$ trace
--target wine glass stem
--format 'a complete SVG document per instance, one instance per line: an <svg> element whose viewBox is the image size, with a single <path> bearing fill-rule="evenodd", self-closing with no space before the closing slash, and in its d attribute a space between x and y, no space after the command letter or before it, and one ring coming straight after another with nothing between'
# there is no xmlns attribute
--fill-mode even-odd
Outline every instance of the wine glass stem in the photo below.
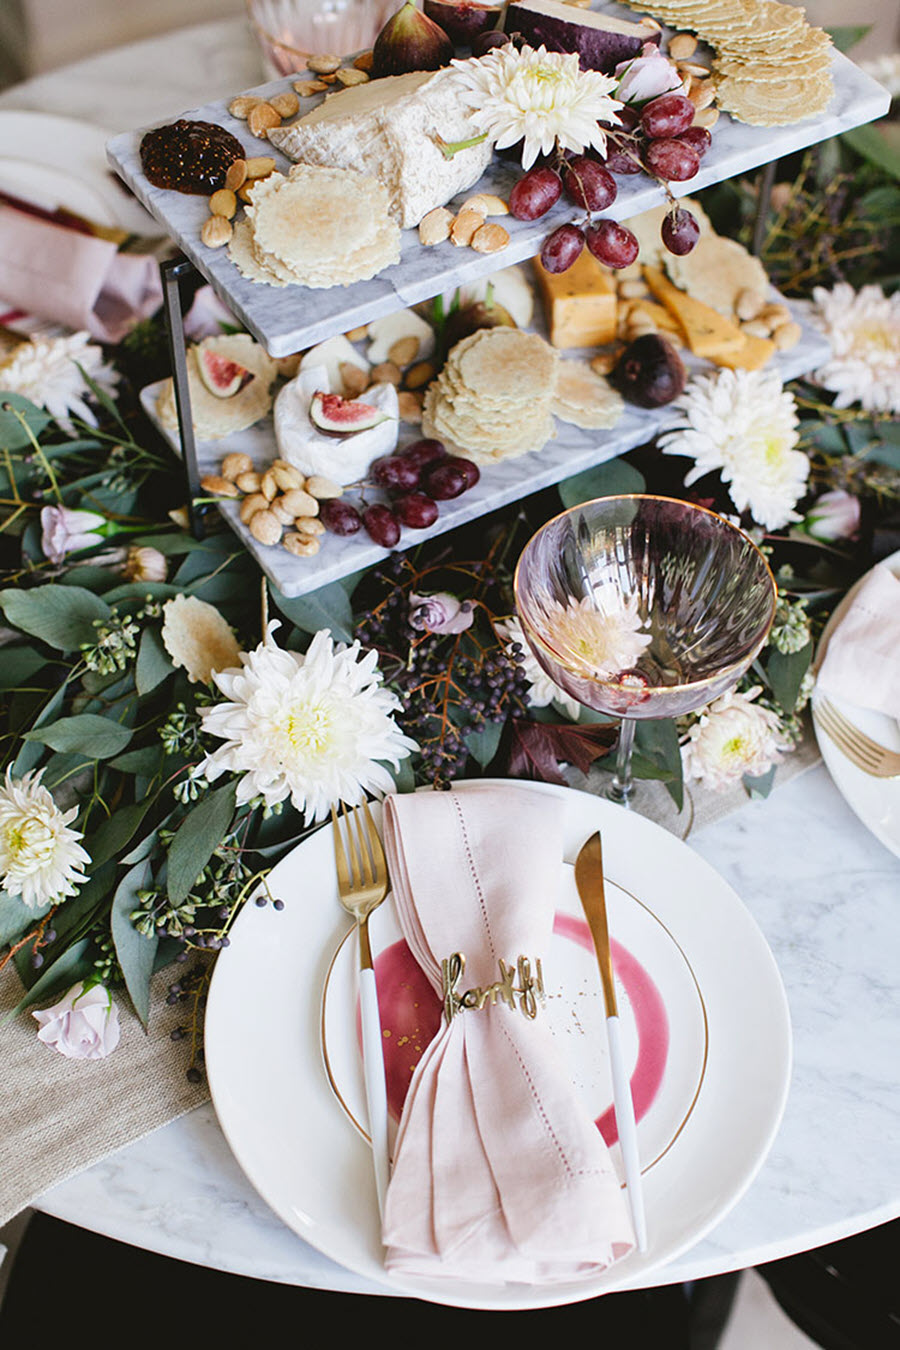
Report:
<svg viewBox="0 0 900 1350"><path fill-rule="evenodd" d="M631 763L636 727L636 721L631 718L623 718L621 722L615 771L610 788L610 798L628 806L634 790L634 783L631 771Z"/></svg>

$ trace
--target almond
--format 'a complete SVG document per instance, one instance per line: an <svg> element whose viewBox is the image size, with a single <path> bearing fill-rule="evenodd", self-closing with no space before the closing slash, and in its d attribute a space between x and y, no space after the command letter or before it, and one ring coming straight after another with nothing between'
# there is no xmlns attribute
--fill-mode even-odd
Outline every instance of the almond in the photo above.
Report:
<svg viewBox="0 0 900 1350"><path fill-rule="evenodd" d="M318 75L333 74L341 67L341 57L330 53L313 55L307 59L307 69Z"/></svg>
<svg viewBox="0 0 900 1350"><path fill-rule="evenodd" d="M281 116L269 102L261 102L251 109L247 118L248 127L253 135L263 138L268 130L281 124Z"/></svg>
<svg viewBox="0 0 900 1350"><path fill-rule="evenodd" d="M276 465L270 470L277 486L284 492L303 487L304 478L300 471L291 465Z"/></svg>
<svg viewBox="0 0 900 1350"><path fill-rule="evenodd" d="M463 209L456 216L450 228L450 241L457 246L468 246L472 241L474 234L484 223L484 217L481 212L469 209Z"/></svg>
<svg viewBox="0 0 900 1350"><path fill-rule="evenodd" d="M420 388L430 382L437 374L436 368L430 361L423 361L410 366L405 374L404 383L408 390L414 390Z"/></svg>
<svg viewBox="0 0 900 1350"><path fill-rule="evenodd" d="M802 335L802 331L799 324L792 320L787 323L783 323L774 328L771 335L777 349L783 351L793 348L799 341Z"/></svg>
<svg viewBox="0 0 900 1350"><path fill-rule="evenodd" d="M448 239L454 219L453 213L443 206L435 208L426 214L420 222L418 227L419 239L424 246L432 246Z"/></svg>
<svg viewBox="0 0 900 1350"><path fill-rule="evenodd" d="M590 368L596 373L605 376L609 375L617 364L621 354L621 349L616 349L610 352L599 353L590 360Z"/></svg>
<svg viewBox="0 0 900 1350"><path fill-rule="evenodd" d="M398 385L402 382L402 373L399 367L393 361L386 361L372 367L370 374L370 383L387 383Z"/></svg>
<svg viewBox="0 0 900 1350"><path fill-rule="evenodd" d="M420 345L419 339L415 336L411 335L396 340L391 346L388 353L388 360L401 367L408 365L418 356Z"/></svg>
<svg viewBox="0 0 900 1350"><path fill-rule="evenodd" d="M719 117L719 109L712 106L705 106L697 111L693 120L693 125L704 127L708 129L713 128Z"/></svg>
<svg viewBox="0 0 900 1350"><path fill-rule="evenodd" d="M275 479L273 470L269 469L263 474L260 486L260 491L270 502L275 498L278 493L278 485Z"/></svg>
<svg viewBox="0 0 900 1350"><path fill-rule="evenodd" d="M239 510L240 521L248 525L254 514L268 508L268 499L260 493L254 493L244 498Z"/></svg>
<svg viewBox="0 0 900 1350"><path fill-rule="evenodd" d="M363 393L368 386L370 381L368 373L352 362L340 362L339 369L343 390L343 397L354 398Z"/></svg>
<svg viewBox="0 0 900 1350"><path fill-rule="evenodd" d="M208 248L217 248L226 244L231 240L233 233L233 228L230 220L220 215L209 215L201 227L200 236L201 240Z"/></svg>
<svg viewBox="0 0 900 1350"><path fill-rule="evenodd" d="M311 80L307 81L298 81L294 83L293 88L301 98L305 98L310 97L327 89L327 85L320 80Z"/></svg>
<svg viewBox="0 0 900 1350"><path fill-rule="evenodd" d="M347 87L359 84L368 81L369 76L366 71L356 68L351 67L349 68L342 68L335 72L336 81Z"/></svg>
<svg viewBox="0 0 900 1350"><path fill-rule="evenodd" d="M237 487L244 493L258 493L260 488L261 477L256 471L241 473L235 480Z"/></svg>
<svg viewBox="0 0 900 1350"><path fill-rule="evenodd" d="M695 54L698 45L697 38L692 34L684 32L675 33L669 40L667 51L668 56L676 61L686 60Z"/></svg>
<svg viewBox="0 0 900 1350"><path fill-rule="evenodd" d="M232 481L236 481L240 475L250 472L253 468L253 462L247 454L234 452L227 455L221 460L220 471L223 477Z"/></svg>
<svg viewBox="0 0 900 1350"><path fill-rule="evenodd" d="M272 96L269 100L270 104L283 119L294 116L299 111L299 99L295 91L284 91Z"/></svg>
<svg viewBox="0 0 900 1350"><path fill-rule="evenodd" d="M374 54L373 50L366 50L355 57L352 64L355 69L367 72L371 71L374 60Z"/></svg>
<svg viewBox="0 0 900 1350"><path fill-rule="evenodd" d="M248 180L255 181L266 177L275 170L275 159L270 156L256 156L245 159Z"/></svg>
<svg viewBox="0 0 900 1350"><path fill-rule="evenodd" d="M248 528L252 536L262 545L273 546L281 540L283 526L270 509L255 511L249 522Z"/></svg>
<svg viewBox="0 0 900 1350"><path fill-rule="evenodd" d="M494 194L484 193L478 193L466 200L459 211L472 210L478 211L483 216L488 217L509 214L508 204L500 197Z"/></svg>
<svg viewBox="0 0 900 1350"><path fill-rule="evenodd" d="M307 491L296 487L285 493L281 500L284 507L290 513L292 518L303 517L316 517L319 512L319 501Z"/></svg>
<svg viewBox="0 0 900 1350"><path fill-rule="evenodd" d="M306 536L311 537L317 537L323 535L326 531L326 527L322 521L317 517L307 516L301 516L296 518L295 527L297 531Z"/></svg>
<svg viewBox="0 0 900 1350"><path fill-rule="evenodd" d="M219 475L205 475L201 480L201 486L205 491L219 495L231 497L239 496L239 490L233 482Z"/></svg>
<svg viewBox="0 0 900 1350"><path fill-rule="evenodd" d="M348 341L353 342L359 341L367 337L368 333L368 325L364 324L347 331L344 335Z"/></svg>
<svg viewBox="0 0 900 1350"><path fill-rule="evenodd" d="M269 505L269 509L283 527L293 525L293 515L283 504L283 498L276 498Z"/></svg>
<svg viewBox="0 0 900 1350"><path fill-rule="evenodd" d="M750 289L743 289L737 295L734 307L736 317L741 320L749 320L754 319L759 315L761 308L760 298L756 292Z"/></svg>
<svg viewBox="0 0 900 1350"><path fill-rule="evenodd" d="M312 556L320 550L320 539L299 533L287 533L282 540L284 548L294 556L303 557Z"/></svg>
<svg viewBox="0 0 900 1350"><path fill-rule="evenodd" d="M246 120L250 111L262 101L257 97L249 95L242 95L233 99L228 106L228 110L231 115L240 120Z"/></svg>
<svg viewBox="0 0 900 1350"><path fill-rule="evenodd" d="M398 395L398 407L400 418L408 423L417 424L422 422L422 395L409 391L401 391Z"/></svg>
<svg viewBox="0 0 900 1350"><path fill-rule="evenodd" d="M510 237L508 232L503 226L492 223L483 223L475 232L471 240L471 246L475 251L485 254L493 253L502 250L509 243Z"/></svg>
<svg viewBox="0 0 900 1350"><path fill-rule="evenodd" d="M306 480L305 490L318 500L324 500L340 498L343 494L343 487L322 475L312 475Z"/></svg>
<svg viewBox="0 0 900 1350"><path fill-rule="evenodd" d="M237 201L234 191L228 188L222 188L212 193L209 199L209 210L212 215L231 219L237 211Z"/></svg>
<svg viewBox="0 0 900 1350"><path fill-rule="evenodd" d="M226 173L224 187L235 192L243 185L247 178L247 164L246 160L242 158L237 158L229 167Z"/></svg>

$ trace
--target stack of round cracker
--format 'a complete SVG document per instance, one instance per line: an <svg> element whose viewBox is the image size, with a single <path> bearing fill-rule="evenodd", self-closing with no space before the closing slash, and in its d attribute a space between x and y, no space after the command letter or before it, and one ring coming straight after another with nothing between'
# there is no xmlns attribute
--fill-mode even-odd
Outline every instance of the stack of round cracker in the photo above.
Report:
<svg viewBox="0 0 900 1350"><path fill-rule="evenodd" d="M554 434L553 405L559 362L557 354L540 336L505 326L478 330L452 347L442 371L426 390L423 411L423 434L446 442L456 451L478 463L488 463L540 449Z"/></svg>
<svg viewBox="0 0 900 1350"><path fill-rule="evenodd" d="M252 425L268 413L272 404L271 389L278 372L277 364L249 334L230 334L210 337L187 349L186 361L194 435L199 440L216 440ZM253 378L234 394L221 398L209 390L200 376L197 360L198 349L209 350L242 366L253 374ZM169 430L177 430L179 423L173 381L170 377L163 383L157 399L156 412L162 425Z"/></svg>
<svg viewBox="0 0 900 1350"><path fill-rule="evenodd" d="M284 286L298 283L313 288L326 288L370 279L400 259L400 229L388 212L390 201L388 191L375 179L357 171L297 164L287 174L273 173L253 187L243 220L236 225L228 252L242 274L255 282Z"/></svg>
<svg viewBox="0 0 900 1350"><path fill-rule="evenodd" d="M692 31L716 50L712 70L718 106L738 120L752 125L771 126L790 124L822 113L834 94L831 72L832 40L825 30L808 25L803 7L772 0L652 0L652 14L671 27ZM646 9L635 0L627 0L633 8Z"/></svg>

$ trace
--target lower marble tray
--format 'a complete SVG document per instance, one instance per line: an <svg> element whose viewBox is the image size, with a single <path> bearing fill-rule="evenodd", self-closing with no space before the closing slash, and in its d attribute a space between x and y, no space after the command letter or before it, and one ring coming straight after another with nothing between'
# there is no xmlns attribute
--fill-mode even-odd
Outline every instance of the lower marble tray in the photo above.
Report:
<svg viewBox="0 0 900 1350"><path fill-rule="evenodd" d="M557 419L556 436L539 451L508 459L482 469L480 481L458 499L440 503L438 520L425 530L404 529L397 548L405 549L450 530L642 445L673 425L678 416L670 407L649 411L628 405L618 424L609 431L585 431ZM310 558L296 558L280 546L259 545L239 518L239 503L223 498L218 509L276 587L288 599L300 596L382 561L390 552L372 542L363 531L349 538L325 533L319 553ZM245 452L257 467L265 467L278 453L271 414L247 429L215 441L197 441L199 474L217 473L222 459L228 452ZM827 341L811 325L802 306L790 306L803 332L795 348L774 358L770 365L785 382L823 365L831 352ZM156 414L156 401L162 382L146 387L141 393L142 407L176 453L180 455L179 433L163 428ZM410 423L400 423L400 446L419 438L421 430ZM712 370L708 363L694 363L697 369ZM578 351L566 351L565 356L578 356ZM366 499L379 499L374 491ZM772 299L783 300L774 290Z"/></svg>

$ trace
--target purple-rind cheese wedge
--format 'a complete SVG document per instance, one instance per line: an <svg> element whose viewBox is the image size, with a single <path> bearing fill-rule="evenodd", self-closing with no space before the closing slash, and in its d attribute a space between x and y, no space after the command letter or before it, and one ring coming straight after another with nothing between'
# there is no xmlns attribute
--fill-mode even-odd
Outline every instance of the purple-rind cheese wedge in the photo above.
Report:
<svg viewBox="0 0 900 1350"><path fill-rule="evenodd" d="M660 32L644 24L623 20L589 10L583 10L557 0L511 0L506 12L505 31L510 34L518 33L534 48L544 46L548 51L578 53L581 68L597 70L610 74L620 62L637 57L646 42L659 42Z"/></svg>

